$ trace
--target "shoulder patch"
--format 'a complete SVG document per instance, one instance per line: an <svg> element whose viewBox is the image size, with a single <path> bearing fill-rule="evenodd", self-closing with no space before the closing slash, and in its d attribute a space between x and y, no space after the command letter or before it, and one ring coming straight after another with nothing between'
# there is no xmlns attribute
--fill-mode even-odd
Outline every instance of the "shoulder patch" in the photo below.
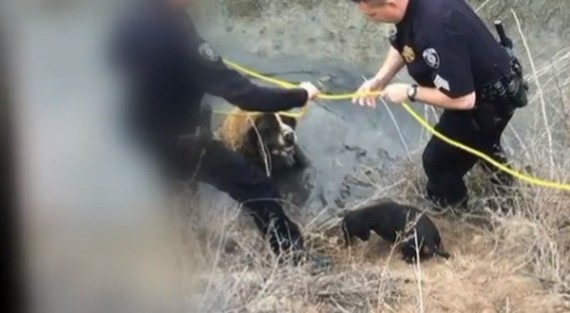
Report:
<svg viewBox="0 0 570 313"><path fill-rule="evenodd" d="M211 47L209 43L205 42L201 44L200 45L198 49L198 50L201 56L210 61L214 62L218 61L220 57L219 56Z"/></svg>
<svg viewBox="0 0 570 313"><path fill-rule="evenodd" d="M423 51L422 55L427 65L435 69L439 68L440 60L439 56L437 52L434 48L428 48Z"/></svg>

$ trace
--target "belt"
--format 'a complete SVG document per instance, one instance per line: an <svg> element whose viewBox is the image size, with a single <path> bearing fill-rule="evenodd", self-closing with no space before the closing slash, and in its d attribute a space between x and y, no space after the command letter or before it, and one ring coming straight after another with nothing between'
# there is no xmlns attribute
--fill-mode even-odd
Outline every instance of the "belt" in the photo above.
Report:
<svg viewBox="0 0 570 313"><path fill-rule="evenodd" d="M525 81L513 73L511 76L502 78L483 87L477 95L481 102L497 106L499 110L510 112L518 108L526 106L528 102L527 95L528 86Z"/></svg>

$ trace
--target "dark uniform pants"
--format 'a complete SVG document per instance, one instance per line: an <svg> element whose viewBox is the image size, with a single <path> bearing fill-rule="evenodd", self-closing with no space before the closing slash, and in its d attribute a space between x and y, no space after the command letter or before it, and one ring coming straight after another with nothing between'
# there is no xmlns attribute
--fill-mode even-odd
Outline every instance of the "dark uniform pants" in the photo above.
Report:
<svg viewBox="0 0 570 313"><path fill-rule="evenodd" d="M225 147L220 141L212 140L205 151L204 155L200 156L201 149L189 148L181 148L173 144L168 144L164 141L154 141L152 148L157 155L168 180L189 180L193 178L198 182L202 182L211 185L220 191L224 192L240 203L251 214L258 229L265 235L269 235L269 240L272 248L275 253L288 250L299 251L304 245L299 227L287 217L280 203L282 199L279 191L270 179L261 171L249 163L239 154Z"/></svg>
<svg viewBox="0 0 570 313"><path fill-rule="evenodd" d="M428 198L438 206L442 207L459 205L465 207L468 199L466 186L463 180L464 175L480 160L484 169L493 174L491 182L498 186L502 187L510 185L513 179L510 175L500 171L491 164L465 151L450 145L436 137L432 136L423 153L422 158L424 170L428 178L426 189ZM478 112L479 117L484 115L486 123L475 117L475 111L458 111L446 110L442 115L435 129L444 135L461 143L482 152L501 164L505 164L507 160L503 153L501 142L501 136L512 116L515 111L498 112L494 110L485 112Z"/></svg>

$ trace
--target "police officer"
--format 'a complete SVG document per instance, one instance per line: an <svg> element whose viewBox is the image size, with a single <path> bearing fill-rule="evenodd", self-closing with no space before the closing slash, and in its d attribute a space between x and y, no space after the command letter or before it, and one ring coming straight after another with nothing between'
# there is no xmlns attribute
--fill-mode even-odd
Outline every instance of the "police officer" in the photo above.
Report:
<svg viewBox="0 0 570 313"><path fill-rule="evenodd" d="M501 163L508 161L502 153L501 136L515 109L526 105L526 84L523 80L520 65L507 46L499 43L465 0L350 0L357 4L360 11L374 21L395 24L396 30L390 38L391 45L384 63L375 76L364 83L359 91L381 91L384 98L392 102L417 101L445 109L435 128L446 136L485 153ZM432 136L422 156L423 166L428 179L426 189L428 197L438 208L458 205L465 208L468 199L463 177L479 159ZM508 174L498 173L492 165L483 162L483 167L494 172L492 183L504 187L512 183L512 178ZM405 66L416 84L389 83L398 71ZM375 106L374 96L355 96L352 101L361 105Z"/></svg>
<svg viewBox="0 0 570 313"><path fill-rule="evenodd" d="M222 59L196 31L192 20L185 10L191 1L171 0L140 0L119 20L118 29L112 40L112 54L125 75L128 86L129 105L127 110L130 128L143 145L158 159L169 179L194 179L214 186L244 205L254 219L255 223L263 235L269 235L272 248L275 253L291 251L302 252L303 240L299 228L285 214L279 202L281 198L280 193L268 177L248 163L238 154L225 148L222 143L214 140L205 141L196 139L191 145L178 145L179 135L195 133L198 127L208 121L200 120L202 99L206 93L221 97L245 110L270 112L290 109L303 106L320 92L310 83L301 83L301 88L288 90L262 87L254 84L239 73L226 67Z"/></svg>

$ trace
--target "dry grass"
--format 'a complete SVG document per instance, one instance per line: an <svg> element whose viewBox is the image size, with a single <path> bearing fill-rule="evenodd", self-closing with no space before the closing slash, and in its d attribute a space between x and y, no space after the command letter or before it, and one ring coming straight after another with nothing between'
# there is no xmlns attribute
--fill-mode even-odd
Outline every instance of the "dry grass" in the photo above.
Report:
<svg viewBox="0 0 570 313"><path fill-rule="evenodd" d="M182 280L186 284L189 310L200 312L567 312L570 308L570 196L567 192L520 184L507 196L497 197L486 182L488 178L478 167L466 177L471 193L471 212L460 214L430 214L441 231L446 248L453 254L450 260L436 259L425 262L419 268L403 263L398 252L377 238L347 251L340 246L339 218L332 216L318 222L299 219L310 251L331 256L333 267L327 272L313 275L309 267L278 266L268 248L256 233L251 223L236 206L228 208L222 213L207 206L200 210L191 210L183 220L188 223L183 228L184 247ZM375 197L389 197L427 208L422 192L424 182L418 150L390 172L371 174L367 168L366 179L399 182L388 188L379 188ZM557 181L570 182L569 163L556 163L554 170L545 165L550 158L548 144L533 138L524 138L529 143L526 153L514 157L517 167L531 165L535 177L548 177L552 171ZM530 106L526 110L537 111L542 108ZM537 137L543 136L543 132L535 131ZM570 103L565 103L565 111L570 107Z"/></svg>
<svg viewBox="0 0 570 313"><path fill-rule="evenodd" d="M436 259L421 264L421 276L415 267L405 263L400 259L399 252L380 240L374 239L349 250L342 248L337 218L333 217L318 224L312 224L304 229L308 249L313 252L330 256L334 264L328 272L312 275L309 267L278 266L269 250L254 230L249 220L235 207L225 209L225 214L209 209L191 211L189 220L192 227L186 227L184 236L187 240L184 265L194 271L187 272L188 294L192 296L187 305L198 312L564 312L570 309L567 302L570 289L570 258L568 252L570 245L570 220L566 209L570 199L570 195L555 191L530 188L523 196L514 197L516 210L506 213L491 209L503 203L482 186L482 172L474 171L469 180L471 191L480 192L472 203L476 210L456 217L450 213L432 217L442 232L446 247L453 255L450 260ZM426 207L420 192L423 180L417 173L421 170L416 156L401 166L400 172L387 173L395 177L404 171L406 183L380 196L404 199L421 207Z"/></svg>
<svg viewBox="0 0 570 313"><path fill-rule="evenodd" d="M399 252L377 238L349 250L342 249L338 226L339 218L332 216L319 222L298 220L303 225L308 250L332 257L333 265L329 272L312 275L310 267L278 266L268 248L238 207L229 207L222 212L203 205L201 210L187 210L183 227L183 281L187 287L189 311L202 312L565 312L570 310L570 212L567 208L570 198L569 193L520 184L513 191L511 197L497 197L487 184L488 177L477 167L466 177L471 193L471 212L458 215L451 212L431 215L440 229L446 246L453 256L451 260L435 259L424 262L419 269L400 260ZM376 173L355 173L355 179L366 179L379 185L375 198L389 197L427 208L422 191L424 182L418 150L390 172ZM544 145L530 144L526 154L516 157L516 166L535 165L533 175L546 178L552 170L535 162L550 159ZM568 163L558 163L553 171L559 181L570 181ZM381 182L396 182L388 188ZM527 110L542 110L539 106ZM565 103L565 109L570 108L570 103ZM544 135L537 131L536 137Z"/></svg>

